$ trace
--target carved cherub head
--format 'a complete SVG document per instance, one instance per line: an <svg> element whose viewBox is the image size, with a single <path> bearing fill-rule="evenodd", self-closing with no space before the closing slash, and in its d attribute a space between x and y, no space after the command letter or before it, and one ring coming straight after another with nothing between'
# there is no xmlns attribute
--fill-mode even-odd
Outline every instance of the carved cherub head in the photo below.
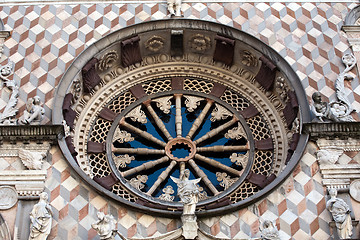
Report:
<svg viewBox="0 0 360 240"><path fill-rule="evenodd" d="M312 96L312 98L315 104L316 103L321 103L322 101L321 97L321 93L319 92L314 92Z"/></svg>
<svg viewBox="0 0 360 240"><path fill-rule="evenodd" d="M48 194L45 192L43 192L39 194L40 200L42 200L47 201L48 199Z"/></svg>
<svg viewBox="0 0 360 240"><path fill-rule="evenodd" d="M330 188L329 190L329 194L331 198L336 198L337 194L337 190L334 188Z"/></svg>

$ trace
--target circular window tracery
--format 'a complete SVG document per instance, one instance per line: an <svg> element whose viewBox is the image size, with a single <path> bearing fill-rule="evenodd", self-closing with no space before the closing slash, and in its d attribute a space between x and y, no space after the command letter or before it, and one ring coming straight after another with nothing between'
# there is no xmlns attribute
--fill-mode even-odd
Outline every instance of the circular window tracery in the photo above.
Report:
<svg viewBox="0 0 360 240"><path fill-rule="evenodd" d="M253 160L253 153L254 145L251 132L243 118L238 114L236 110L212 96L189 91L167 91L162 97L158 94L147 96L147 100L143 101L141 99L120 114L113 123L107 141L107 154L111 158L110 165L113 171L124 185L130 186L145 194L145 198L149 196L154 198L179 200L175 195L167 195L162 192L169 188L176 189L176 185L169 176L179 177L180 168L190 168L193 178L202 178L200 186L203 190L203 201L211 196L216 196L234 184L239 185L244 179L251 167Z"/></svg>
<svg viewBox="0 0 360 240"><path fill-rule="evenodd" d="M151 24L143 23L141 30L137 29L138 36L130 39L139 43L141 57L140 62L124 67L122 56L124 36L135 31L136 25L110 35L84 51L93 55L77 59L64 76L57 92L53 116L54 123L64 120L72 126L73 134L59 141L62 151L77 172L100 192L137 209L168 215L180 215L182 205L176 195L176 186L169 177L179 177L180 169L190 169L192 178L200 178L201 200L197 206L198 216L220 213L244 206L267 194L285 178L296 164L303 149L307 137L300 134L302 121L308 118L308 107L300 83L290 67L273 51L255 39L235 29L227 28L235 39L234 58L231 66L219 62L207 54L215 50L216 34L222 31L223 25L178 19L178 27L184 34L184 44L191 44L184 48L183 56L171 56L170 44L155 53L147 54L148 49L145 45L154 38L171 39L171 34L165 21L157 21L159 29L154 30ZM277 65L274 87L267 90L256 79L264 62L257 61L260 54L273 55ZM193 34L206 37L208 42L206 51L201 53L191 48ZM84 68L98 83L84 91L85 77ZM290 108L299 108L290 119L287 112ZM98 64L93 64L95 58L100 59ZM299 104L292 107L289 102ZM106 64L109 57L111 64ZM75 117L69 120L70 115Z"/></svg>

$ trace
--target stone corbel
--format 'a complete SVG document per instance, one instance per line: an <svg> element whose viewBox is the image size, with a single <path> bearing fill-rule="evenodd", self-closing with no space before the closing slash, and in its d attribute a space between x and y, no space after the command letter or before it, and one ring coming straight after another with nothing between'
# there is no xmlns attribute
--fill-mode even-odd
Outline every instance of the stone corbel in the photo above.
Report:
<svg viewBox="0 0 360 240"><path fill-rule="evenodd" d="M338 162L339 158L347 151L359 151L360 147L360 141L356 139L343 140L337 139L333 140L327 139L318 139L317 142L319 149L316 153L316 156L319 163L320 171L322 175L322 179L323 185L329 189L331 188L335 188L342 192L348 192L350 184L352 179L360 179L360 164L342 164Z"/></svg>

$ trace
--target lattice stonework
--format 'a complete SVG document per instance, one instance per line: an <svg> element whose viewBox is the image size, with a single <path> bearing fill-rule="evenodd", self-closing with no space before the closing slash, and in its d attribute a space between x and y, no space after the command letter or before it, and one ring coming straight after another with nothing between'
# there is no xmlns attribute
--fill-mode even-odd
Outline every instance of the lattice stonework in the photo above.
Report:
<svg viewBox="0 0 360 240"><path fill-rule="evenodd" d="M111 102L108 106L109 109L116 113L121 113L127 106L136 101L136 99L130 92L126 92L122 94L121 94L112 101Z"/></svg>
<svg viewBox="0 0 360 240"><path fill-rule="evenodd" d="M249 119L247 119L247 122L251 130L252 130L253 136L255 140L259 140L266 139L270 137L269 130L265 121L262 117L258 116L256 116Z"/></svg>
<svg viewBox="0 0 360 240"><path fill-rule="evenodd" d="M158 81L152 82L148 82L143 84L144 91L149 95L150 95L161 92L170 91L171 89L171 80L169 79L163 79Z"/></svg>
<svg viewBox="0 0 360 240"><path fill-rule="evenodd" d="M267 176L270 172L272 168L273 156L273 152L271 151L255 151L254 163L252 167L253 172L255 172L255 173Z"/></svg>
<svg viewBox="0 0 360 240"><path fill-rule="evenodd" d="M95 122L92 129L90 139L88 140L95 142L102 143L106 141L106 138L108 133L111 126L111 124L110 122L100 118L98 118Z"/></svg>
<svg viewBox="0 0 360 240"><path fill-rule="evenodd" d="M101 153L97 154L89 154L89 161L93 175L99 177L103 177L108 176L111 172L108 162L106 158L105 154Z"/></svg>
<svg viewBox="0 0 360 240"><path fill-rule="evenodd" d="M247 181L245 181L234 193L230 195L230 200L232 203L236 203L249 197L258 192L258 188L253 184Z"/></svg>
<svg viewBox="0 0 360 240"><path fill-rule="evenodd" d="M233 92L234 91L226 90L220 99L227 103L237 110L237 111L241 111L249 107L249 104L247 100L243 97L238 94L237 94Z"/></svg>
<svg viewBox="0 0 360 240"><path fill-rule="evenodd" d="M114 184L112 188L112 192L119 196L120 197L130 202L136 202L138 198L139 197L133 196L133 195L129 193L129 191L123 188L121 184L117 183L115 184Z"/></svg>
<svg viewBox="0 0 360 240"><path fill-rule="evenodd" d="M207 81L195 79L186 78L184 82L184 90L189 90L198 92L202 92L207 94L211 91L213 87L213 83L211 83Z"/></svg>

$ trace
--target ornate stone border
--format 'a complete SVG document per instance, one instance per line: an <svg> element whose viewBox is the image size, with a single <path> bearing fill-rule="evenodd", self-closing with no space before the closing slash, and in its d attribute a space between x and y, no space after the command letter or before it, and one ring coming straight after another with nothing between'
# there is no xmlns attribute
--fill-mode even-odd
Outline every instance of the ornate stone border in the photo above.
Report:
<svg viewBox="0 0 360 240"><path fill-rule="evenodd" d="M303 133L308 134L309 134L312 140L316 140L320 138L331 139L342 139L346 140L350 138L354 138L359 139L360 137L360 122L339 122L337 123L306 123L304 124Z"/></svg>
<svg viewBox="0 0 360 240"><path fill-rule="evenodd" d="M169 19L167 20L148 22L122 29L99 40L84 51L71 65L63 77L57 89L54 100L53 123L59 124L63 121L62 110L62 105L66 94L70 92L73 81L77 81L82 68L95 56L101 56L112 47L127 36L131 37L134 33L138 34L150 31L188 28L194 30L214 32L238 40L262 54L274 64L281 73L289 82L291 89L295 90L300 114L300 131L301 123L310 121L310 117L308 103L299 78L284 59L274 50L266 46L259 40L236 29L215 23L196 20L178 19ZM246 74L243 70L218 64L215 66L207 63L205 69L213 69L208 71L202 71L201 62L192 63L186 62L180 62L194 74L198 73L206 76L210 74L210 78L225 85L240 89L245 86L252 91L246 92L249 96L255 93L256 98L250 97L258 110L262 112L263 116L267 116L266 122L280 126L284 125L284 118L280 113L272 117L272 111L279 112L279 107L273 106L272 100L274 100L271 93L264 90L253 81L253 73ZM80 100L80 104L91 100L91 106L87 105L85 109L91 109L91 115L96 115L101 110L105 103L109 102L113 96L125 89L124 85L128 88L146 80L148 76L143 72L146 68L154 70L155 65L147 66L145 58L141 63L116 71L107 76L103 77L100 83L94 89L85 99ZM308 138L307 134L300 134L297 147L296 147L285 169L279 169L277 178L258 193L238 203L218 208L199 212L199 216L208 216L230 211L236 208L244 207L256 201L260 198L268 194L288 176L299 161ZM102 188L90 178L86 166L86 162L83 161L79 164L84 164L82 169L78 167L70 152L63 138L59 144L65 156L73 167L83 178L100 192L130 206L143 211L151 211L155 214L177 215L181 213L151 208L129 202ZM81 123L85 120L88 124L82 125L80 134L73 137L86 138L91 124L95 119L88 115L81 107L76 122ZM167 74L181 74L184 68L176 70L176 64L172 63L163 63L158 69L160 73ZM281 136L286 136L287 129L275 126L271 129L273 133L281 131ZM273 136L284 152L288 149L287 143ZM265 111L261 102L268 103L271 107ZM83 150L86 154L86 148L82 145ZM122 73L118 78L117 73ZM111 80L114 76L116 81ZM164 56L160 55L159 60ZM152 77L157 74L152 73Z"/></svg>

